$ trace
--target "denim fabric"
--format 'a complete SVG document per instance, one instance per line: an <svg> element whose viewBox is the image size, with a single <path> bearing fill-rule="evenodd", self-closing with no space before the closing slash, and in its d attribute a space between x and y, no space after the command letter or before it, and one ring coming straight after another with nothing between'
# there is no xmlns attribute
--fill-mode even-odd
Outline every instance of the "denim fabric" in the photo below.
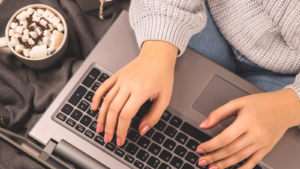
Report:
<svg viewBox="0 0 300 169"><path fill-rule="evenodd" d="M282 89L286 86L293 83L295 79L296 74L290 74L292 75L276 73L265 69L252 62L243 55L233 48L222 35L217 27L210 14L206 2L207 16L207 24L205 28L200 32L196 34L191 38L189 42L188 47L218 64L231 71L258 87L267 92L274 91Z"/></svg>

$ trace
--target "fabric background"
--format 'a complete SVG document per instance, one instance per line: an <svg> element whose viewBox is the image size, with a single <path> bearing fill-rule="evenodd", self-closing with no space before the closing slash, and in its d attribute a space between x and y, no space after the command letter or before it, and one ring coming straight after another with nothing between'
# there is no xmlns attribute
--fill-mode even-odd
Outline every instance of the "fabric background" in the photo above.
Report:
<svg viewBox="0 0 300 169"><path fill-rule="evenodd" d="M38 119L47 108L63 87L81 64L118 16L122 10L128 10L129 6L129 0L116 0L104 9L104 20L100 20L98 16L98 10L85 13L80 9L75 0L4 0L0 6L0 37L3 37L6 25L12 15L19 9L25 6L38 3L48 5L54 8L61 13L67 22L69 35L69 42L67 51L62 59L50 68L46 70L34 70L26 66L19 61L12 55L4 55L0 56L0 116L4 117L4 122L8 125L8 129L25 136ZM9 149L2 143L0 143L0 168L10 169L11 168L37 168L39 167L29 161L23 156ZM0 125L2 128L5 125Z"/></svg>

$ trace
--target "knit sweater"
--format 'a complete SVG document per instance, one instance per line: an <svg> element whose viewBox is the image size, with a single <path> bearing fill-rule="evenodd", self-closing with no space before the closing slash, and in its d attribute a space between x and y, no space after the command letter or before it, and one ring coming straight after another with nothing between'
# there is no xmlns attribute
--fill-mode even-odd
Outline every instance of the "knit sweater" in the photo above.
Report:
<svg viewBox="0 0 300 169"><path fill-rule="evenodd" d="M300 99L300 24L300 0L294 0L207 0L213 18L221 32L231 45L251 61L264 68L277 73L286 74L297 74L294 83L287 86L295 91ZM132 0L129 12L131 25L134 30L140 47L144 41L151 40L159 40L166 41L178 47L180 51L180 55L184 52L191 36L203 30L206 24L206 12L204 0Z"/></svg>

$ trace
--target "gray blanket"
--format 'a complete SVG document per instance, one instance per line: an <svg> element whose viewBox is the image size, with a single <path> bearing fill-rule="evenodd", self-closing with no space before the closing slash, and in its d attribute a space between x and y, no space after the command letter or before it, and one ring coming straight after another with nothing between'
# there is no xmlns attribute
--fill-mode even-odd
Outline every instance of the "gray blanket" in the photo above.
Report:
<svg viewBox="0 0 300 169"><path fill-rule="evenodd" d="M4 0L0 7L0 37L3 37L6 25L11 16L19 9L27 5L39 3L48 5L54 8L63 15L68 25L69 37L69 42L67 51L64 58L47 70L43 70L39 71L31 69L26 66L19 61L12 55L4 55L0 56L0 114L3 118L3 122L8 126L7 128L22 135L26 136L30 129L46 109L82 62L88 55L117 17L123 9L127 10L129 6L129 0L116 0L110 5L104 9L104 20L99 19L97 10L85 13L80 9L75 0ZM22 156L9 149L0 142L0 168L19 168L39 168ZM0 127L5 127L1 122Z"/></svg>

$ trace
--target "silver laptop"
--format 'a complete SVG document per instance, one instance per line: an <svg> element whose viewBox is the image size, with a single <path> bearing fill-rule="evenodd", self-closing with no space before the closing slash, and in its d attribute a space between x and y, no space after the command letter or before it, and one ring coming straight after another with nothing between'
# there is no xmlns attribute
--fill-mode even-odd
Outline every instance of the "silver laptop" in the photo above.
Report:
<svg viewBox="0 0 300 169"><path fill-rule="evenodd" d="M137 129L140 120L152 104L146 101L132 121L125 146L117 147L114 141L105 144L103 140L103 133L97 134L95 131L98 112L90 111L91 98L100 84L139 55L139 50L134 33L130 26L128 12L122 12L119 17L69 81L30 132L29 136L36 141L45 146L49 153L54 152L65 159L82 168L110 168L114 169L137 168L147 169L152 168L166 169L171 168L199 168L203 169L208 168L196 166L200 155L195 152L197 146L202 142L207 141L216 135L233 122L234 118L228 119L212 129L205 131L200 129L198 125L207 118L210 112L233 99L263 91L238 76L189 49L176 61L174 88L170 104L155 127L148 131L145 136L140 136ZM296 159L300 157L300 133L297 128L293 128L288 131L270 153L257 165L254 169L281 169L286 168L295 169L300 167L300 161ZM229 168L234 169L243 163L243 161Z"/></svg>

